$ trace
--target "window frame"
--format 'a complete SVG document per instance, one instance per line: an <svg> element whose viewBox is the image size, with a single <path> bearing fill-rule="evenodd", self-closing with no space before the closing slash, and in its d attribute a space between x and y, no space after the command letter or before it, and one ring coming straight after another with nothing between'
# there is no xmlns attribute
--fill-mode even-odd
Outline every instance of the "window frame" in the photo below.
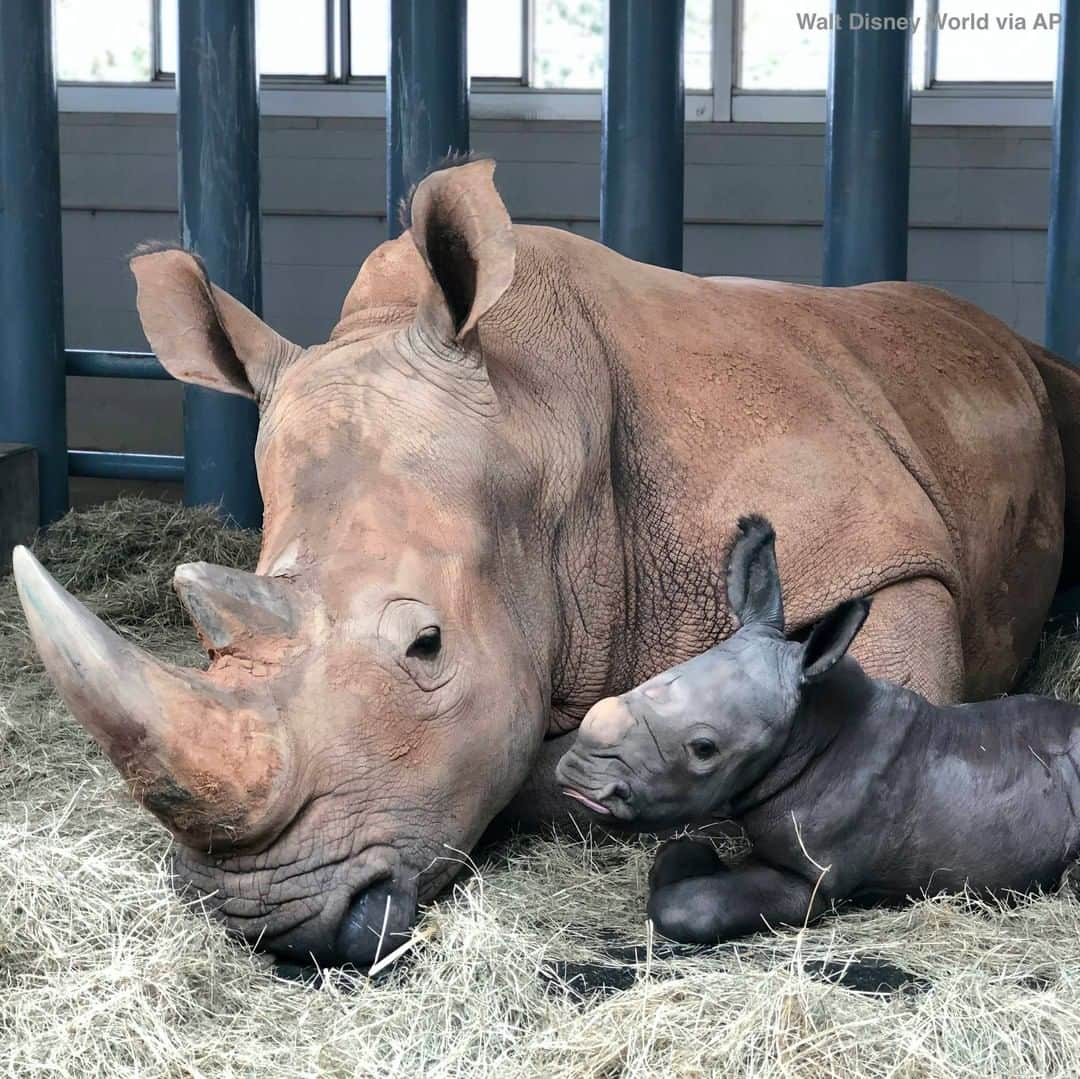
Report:
<svg viewBox="0 0 1080 1079"><path fill-rule="evenodd" d="M762 123L825 124L825 92L747 89L738 86L740 0L713 0L712 91L686 91L685 119L690 123ZM385 113L385 79L350 75L350 0L327 0L327 74L302 76L266 75L261 78L260 109L263 115L289 117L383 117ZM912 121L914 125L999 126L1050 126L1052 115L1053 83L934 83L912 94ZM533 0L523 0L523 76L519 79L474 77L470 90L470 113L477 120L599 121L601 112L600 90L534 88L529 83L532 77L531 36L534 13ZM170 114L176 109L174 78L160 71L159 2L152 0L152 81L135 83L60 82L58 93L61 112ZM927 33L927 74L933 73L936 32L931 24Z"/></svg>

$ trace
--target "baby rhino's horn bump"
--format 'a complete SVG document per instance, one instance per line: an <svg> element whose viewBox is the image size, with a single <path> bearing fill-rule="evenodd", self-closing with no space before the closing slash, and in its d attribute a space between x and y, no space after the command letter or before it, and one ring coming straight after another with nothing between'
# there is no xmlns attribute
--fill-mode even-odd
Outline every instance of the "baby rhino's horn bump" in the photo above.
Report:
<svg viewBox="0 0 1080 1079"><path fill-rule="evenodd" d="M612 746L618 744L630 730L634 722L632 714L622 699L618 697L609 697L600 701L591 708L582 722L581 731L595 744Z"/></svg>

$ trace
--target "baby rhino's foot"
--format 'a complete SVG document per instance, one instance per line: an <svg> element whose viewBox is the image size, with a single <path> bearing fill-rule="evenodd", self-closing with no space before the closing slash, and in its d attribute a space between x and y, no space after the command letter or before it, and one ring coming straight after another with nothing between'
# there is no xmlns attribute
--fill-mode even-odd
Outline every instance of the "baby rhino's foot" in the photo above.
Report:
<svg viewBox="0 0 1080 1079"><path fill-rule="evenodd" d="M666 842L660 847L649 874L649 889L651 893L672 884L689 878L710 876L722 871L724 867L720 858L709 843L684 838Z"/></svg>

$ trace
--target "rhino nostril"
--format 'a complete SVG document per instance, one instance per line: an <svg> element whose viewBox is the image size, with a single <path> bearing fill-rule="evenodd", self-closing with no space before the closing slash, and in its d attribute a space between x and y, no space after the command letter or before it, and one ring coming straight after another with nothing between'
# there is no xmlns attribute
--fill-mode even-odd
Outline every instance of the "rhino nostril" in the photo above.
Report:
<svg viewBox="0 0 1080 1079"><path fill-rule="evenodd" d="M595 797L597 801L604 802L610 799L614 799L625 802L629 800L631 793L629 785L625 782L620 780L610 782L596 792Z"/></svg>
<svg viewBox="0 0 1080 1079"><path fill-rule="evenodd" d="M354 896L337 933L334 950L339 965L351 964L365 970L403 943L414 923L416 915L416 901L394 887L394 880L386 879L363 889Z"/></svg>

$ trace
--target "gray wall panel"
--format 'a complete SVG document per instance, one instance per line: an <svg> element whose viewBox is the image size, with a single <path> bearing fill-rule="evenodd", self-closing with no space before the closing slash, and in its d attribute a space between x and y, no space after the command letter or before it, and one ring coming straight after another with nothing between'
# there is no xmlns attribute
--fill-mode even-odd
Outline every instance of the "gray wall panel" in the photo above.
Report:
<svg viewBox="0 0 1080 1079"><path fill-rule="evenodd" d="M1004 128L918 128L913 136L910 259L911 279L939 285L979 304L1034 338L1042 337L1050 144L1046 129ZM262 137L264 229L264 304L267 320L288 337L305 344L325 339L358 266L384 236L384 131L380 119L264 118ZM172 116L67 115L61 121L67 341L73 347L145 348L124 256L142 239L176 239L176 135ZM758 276L810 283L820 279L824 133L815 125L720 124L688 127L685 268L696 273ZM598 123L473 121L473 148L497 159L500 190L517 220L551 224L597 239L599 202L599 127ZM74 379L69 380L69 432L72 446L178 452L181 448L180 392L175 385Z"/></svg>

